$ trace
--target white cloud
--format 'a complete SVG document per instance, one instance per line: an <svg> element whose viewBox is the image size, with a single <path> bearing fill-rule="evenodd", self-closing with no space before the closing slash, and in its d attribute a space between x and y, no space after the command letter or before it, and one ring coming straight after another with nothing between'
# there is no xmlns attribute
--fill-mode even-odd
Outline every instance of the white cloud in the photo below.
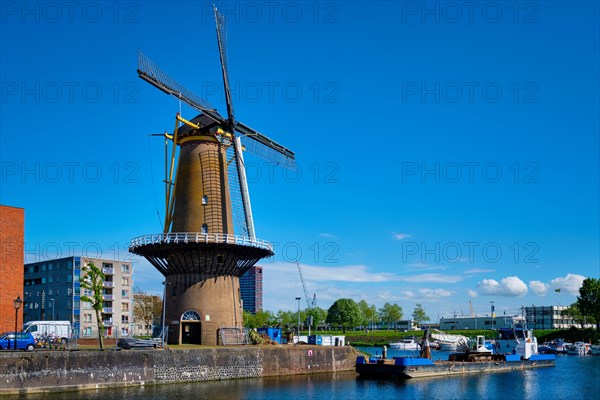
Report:
<svg viewBox="0 0 600 400"><path fill-rule="evenodd" d="M529 282L529 288L536 294L540 296L545 296L547 293L549 288L548 285L543 282L535 280Z"/></svg>
<svg viewBox="0 0 600 400"><path fill-rule="evenodd" d="M463 280L463 276L453 275L447 275L436 273L427 273L411 275L397 275L393 273L385 272L371 272L367 266L363 265L333 266L313 266L305 264L301 264L302 273L305 280L321 282L331 281L344 282L362 282L367 283L390 282L407 282L416 283L420 282L441 283L455 283ZM264 266L274 273L286 274L281 279L288 279L290 273L298 275L296 264L288 263L274 263Z"/></svg>
<svg viewBox="0 0 600 400"><path fill-rule="evenodd" d="M428 299L450 297L455 293L444 289L433 289L423 288L416 291L417 292L411 291L402 291L401 293L406 297L411 299L415 299L428 298Z"/></svg>
<svg viewBox="0 0 600 400"><path fill-rule="evenodd" d="M411 235L410 234L402 233L397 233L399 234L394 234L393 237L396 240L403 240L411 237Z"/></svg>
<svg viewBox="0 0 600 400"><path fill-rule="evenodd" d="M578 295L581 287L585 278L584 276L577 274L568 273L566 276L553 279L548 283L548 286L553 289L560 289L561 293L565 293L573 295Z"/></svg>
<svg viewBox="0 0 600 400"><path fill-rule="evenodd" d="M469 289L467 289L467 293L469 297L474 298L476 298L478 295L476 291Z"/></svg>
<svg viewBox="0 0 600 400"><path fill-rule="evenodd" d="M408 265L416 270L424 271L439 270L446 270L447 268L446 266L432 265L425 263L412 263Z"/></svg>
<svg viewBox="0 0 600 400"><path fill-rule="evenodd" d="M335 238L335 235L328 233L319 233L319 236L327 238Z"/></svg>
<svg viewBox="0 0 600 400"><path fill-rule="evenodd" d="M377 302L396 301L406 300L408 297L400 291L409 288L398 287L401 282L411 284L409 296L416 298L430 299L447 298L454 293L445 289L412 289L418 283L455 283L463 280L463 276L429 273L405 275L400 275L389 272L378 272L372 271L365 265L331 266L317 266L301 264L302 273L310 297L316 292L318 306L326 308L338 298L351 298L355 299L370 298ZM264 308L269 310L286 309L295 309L296 305L293 299L297 296L302 297L302 306L305 301L305 295L296 264L283 262L263 263L263 280Z"/></svg>
<svg viewBox="0 0 600 400"><path fill-rule="evenodd" d="M470 268L472 269L465 270L464 273L467 274L484 273L488 273L495 272L495 270L491 269L474 268Z"/></svg>
<svg viewBox="0 0 600 400"><path fill-rule="evenodd" d="M433 283L455 283L459 282L463 280L463 276L453 275L447 275L436 273L425 273L409 276L397 277L397 280L402 282L421 283L426 283L424 282Z"/></svg>
<svg viewBox="0 0 600 400"><path fill-rule="evenodd" d="M516 276L510 276L503 279L499 282L493 279L484 279L477 284L478 293L486 295L511 296L522 297L527 293L528 289L526 284Z"/></svg>
<svg viewBox="0 0 600 400"><path fill-rule="evenodd" d="M560 288L561 293L565 293L571 295L579 295L579 289L582 285L583 281L586 278L582 275L569 273L563 277L558 277L547 282L548 283L536 280L530 281L529 286L533 292L540 296L545 296L549 291L553 291Z"/></svg>

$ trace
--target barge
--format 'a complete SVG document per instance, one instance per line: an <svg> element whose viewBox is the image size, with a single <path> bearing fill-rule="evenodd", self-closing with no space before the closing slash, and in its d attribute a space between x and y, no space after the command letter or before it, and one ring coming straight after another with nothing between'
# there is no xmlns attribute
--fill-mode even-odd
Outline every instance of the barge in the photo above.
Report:
<svg viewBox="0 0 600 400"><path fill-rule="evenodd" d="M506 355L503 360L481 361L433 361L429 359L420 357L396 357L391 360L387 359L369 360L362 356L357 357L356 370L362 377L404 379L431 377L442 377L456 375L511 371L554 366L555 360L555 355L536 355L527 360L523 360L519 355Z"/></svg>
<svg viewBox="0 0 600 400"><path fill-rule="evenodd" d="M385 354L380 358L367 358L363 356L357 357L355 368L357 373L362 377L377 378L407 379L429 377L444 377L456 375L475 374L521 370L543 367L550 367L555 365L555 354L537 354L537 344L530 339L519 340L517 345L510 354L499 354L494 347L488 349L484 336L478 336L472 347L463 352L450 354L447 361L432 361L429 343L429 331L426 332L421 343L420 357L395 357L391 359L386 359Z"/></svg>

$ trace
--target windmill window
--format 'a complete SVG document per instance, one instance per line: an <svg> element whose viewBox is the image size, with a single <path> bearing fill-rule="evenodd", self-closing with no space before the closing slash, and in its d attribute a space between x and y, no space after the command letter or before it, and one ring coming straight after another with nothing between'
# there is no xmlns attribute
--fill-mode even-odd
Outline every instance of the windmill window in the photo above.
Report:
<svg viewBox="0 0 600 400"><path fill-rule="evenodd" d="M201 233L204 234L208 234L208 228L207 224L203 224L201 228Z"/></svg>
<svg viewBox="0 0 600 400"><path fill-rule="evenodd" d="M202 199L202 203L203 205L207 205L208 203L208 197L207 195L203 195Z"/></svg>

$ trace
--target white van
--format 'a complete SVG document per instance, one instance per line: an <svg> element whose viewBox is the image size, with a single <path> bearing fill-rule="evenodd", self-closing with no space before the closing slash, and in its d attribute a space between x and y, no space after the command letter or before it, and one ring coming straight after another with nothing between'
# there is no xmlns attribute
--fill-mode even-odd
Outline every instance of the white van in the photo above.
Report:
<svg viewBox="0 0 600 400"><path fill-rule="evenodd" d="M65 345L72 336L71 322L67 321L31 321L24 324L24 332L30 332L36 340L44 337L48 337L52 339L60 338L62 343Z"/></svg>

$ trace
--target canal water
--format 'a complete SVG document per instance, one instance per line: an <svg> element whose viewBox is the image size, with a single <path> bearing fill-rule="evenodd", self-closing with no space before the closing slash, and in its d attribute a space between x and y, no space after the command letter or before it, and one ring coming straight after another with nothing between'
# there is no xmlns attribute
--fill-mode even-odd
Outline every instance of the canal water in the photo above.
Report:
<svg viewBox="0 0 600 400"><path fill-rule="evenodd" d="M19 399L70 400L152 400L173 399L177 400L208 399L273 399L356 400L419 399L424 400L447 399L466 400L473 399L498 400L502 399L547 400L600 399L600 356L574 356L558 355L555 367L472 376L459 376L444 378L430 378L401 381L361 379L351 372L226 381L96 390L71 393L20 396ZM373 354L382 352L380 348L363 348ZM387 356L406 355L411 353L391 351ZM435 357L447 357L448 353L434 352Z"/></svg>

